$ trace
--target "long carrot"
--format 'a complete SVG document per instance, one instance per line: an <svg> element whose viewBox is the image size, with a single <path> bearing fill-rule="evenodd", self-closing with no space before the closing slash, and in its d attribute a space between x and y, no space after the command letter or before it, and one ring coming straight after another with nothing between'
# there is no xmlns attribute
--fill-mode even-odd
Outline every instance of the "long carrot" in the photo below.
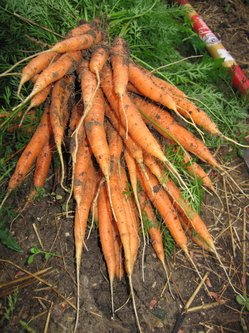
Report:
<svg viewBox="0 0 249 333"><path fill-rule="evenodd" d="M51 52L47 53L41 54L34 58L22 69L21 78L17 92L18 97L20 94L21 89L24 83L25 83L31 79L37 74L38 74L52 63L52 61L56 58L57 54L57 52Z"/></svg>
<svg viewBox="0 0 249 333"><path fill-rule="evenodd" d="M152 175L150 171L147 172L153 189L153 191L143 173L138 168L138 176L141 182L142 187L152 203L156 209L157 209L175 241L178 245L184 252L188 254L187 243L187 238L184 231L182 227L176 211L174 207L167 194L156 178Z"/></svg>
<svg viewBox="0 0 249 333"><path fill-rule="evenodd" d="M162 167L156 161L153 157L145 153L144 156L144 161L151 171L157 178L167 192L171 199L174 206L182 213L182 217L188 225L192 226L196 232L208 245L210 249L214 251L214 245L213 240L205 224L202 220L199 215L192 207L188 200L183 197L180 191L170 177L164 177L164 171Z"/></svg>
<svg viewBox="0 0 249 333"><path fill-rule="evenodd" d="M145 121L149 123L152 119L152 126L162 135L167 138L171 140L173 139L187 150L192 153L205 162L216 167L220 168L220 166L205 144L201 141L193 134L187 130L176 121L170 114L170 113L156 105L145 100L138 96L133 94L131 98L132 100L143 113L148 117Z"/></svg>
<svg viewBox="0 0 249 333"><path fill-rule="evenodd" d="M77 312L76 316L75 331L78 324L79 317L80 303L80 270L82 254L87 223L88 218L92 203L94 198L96 186L96 181L95 170L93 166L87 143L84 139L84 133L81 132L82 136L78 139L79 145L77 150L75 163L74 168L73 177L73 193L76 203L74 226L75 249L76 265L77 287Z"/></svg>
<svg viewBox="0 0 249 333"><path fill-rule="evenodd" d="M50 111L50 117L52 130L54 134L54 139L59 155L61 163L62 170L61 181L61 185L64 189L63 183L65 174L65 170L63 157L62 152L62 144L64 137L65 128L67 125L69 118L69 110L71 110L74 87L75 75L69 75L71 76L66 76L58 80L55 84L52 91Z"/></svg>

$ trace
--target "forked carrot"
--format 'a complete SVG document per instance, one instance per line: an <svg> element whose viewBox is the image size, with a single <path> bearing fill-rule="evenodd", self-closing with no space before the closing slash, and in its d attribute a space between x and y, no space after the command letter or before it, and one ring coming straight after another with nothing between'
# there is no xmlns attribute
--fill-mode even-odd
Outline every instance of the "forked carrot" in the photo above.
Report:
<svg viewBox="0 0 249 333"><path fill-rule="evenodd" d="M116 257L114 241L113 218L112 212L109 199L108 191L105 183L101 186L98 200L98 204L99 226L99 231L101 246L106 263L107 267L110 285L111 296L112 312L112 316L114 319L114 312L113 289L113 283L115 275L116 269Z"/></svg>
<svg viewBox="0 0 249 333"><path fill-rule="evenodd" d="M18 97L19 95L23 84L32 79L35 75L39 73L50 65L56 57L57 56L57 52L51 52L47 53L41 54L34 58L22 69L21 78L17 92Z"/></svg>
<svg viewBox="0 0 249 333"><path fill-rule="evenodd" d="M59 155L61 163L62 172L61 177L61 185L64 189L63 180L64 182L65 170L63 157L62 150L62 145L64 137L65 128L67 124L69 117L69 111L71 109L74 87L75 76L71 75L70 76L66 76L58 80L54 85L52 90L50 112L50 118L52 130L54 135L54 139Z"/></svg>

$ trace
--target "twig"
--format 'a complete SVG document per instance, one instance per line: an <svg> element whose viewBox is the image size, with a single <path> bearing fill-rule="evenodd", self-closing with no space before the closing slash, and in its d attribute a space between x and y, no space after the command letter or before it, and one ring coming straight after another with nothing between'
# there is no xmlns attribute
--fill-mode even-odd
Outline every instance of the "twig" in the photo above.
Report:
<svg viewBox="0 0 249 333"><path fill-rule="evenodd" d="M37 228L35 223L32 224L32 225L36 235L38 239L40 245L43 251L45 251L45 249L41 239Z"/></svg>
<svg viewBox="0 0 249 333"><path fill-rule="evenodd" d="M53 286L52 284L36 275L26 270L20 266L8 260L2 259L0 259L0 262L8 263L14 266L18 269L21 270L27 274L33 277L39 281L50 287L56 294L67 302L72 308L76 310L76 308L74 304L72 303L54 287Z"/></svg>

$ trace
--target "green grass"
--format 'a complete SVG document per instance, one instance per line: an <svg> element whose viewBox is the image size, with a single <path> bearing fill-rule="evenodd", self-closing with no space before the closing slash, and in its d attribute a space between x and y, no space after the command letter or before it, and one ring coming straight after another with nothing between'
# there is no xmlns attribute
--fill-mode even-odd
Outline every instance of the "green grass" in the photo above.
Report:
<svg viewBox="0 0 249 333"><path fill-rule="evenodd" d="M19 75L26 61L17 66L6 76L1 75L18 61L37 52L42 51L48 45L52 45L66 35L69 30L77 25L80 19L90 20L97 16L101 18L104 27L108 26L107 36L110 42L117 35L123 35L130 45L132 58L147 68L152 69L163 67L155 72L158 76L177 86L192 98L199 100L198 105L202 108L214 119L222 133L243 143L247 133L246 126L248 102L245 97L240 96L231 88L231 79L226 69L221 66L221 61L212 59L207 53L203 43L193 31L189 19L185 19L181 8L176 5L169 6L166 1L155 0L105 0L101 1L79 0L45 0L41 2L34 0L2 0L0 7L0 18L2 25L0 32L1 49L0 54L0 114L10 112L9 116L3 118L0 127L0 181L9 178L18 159L18 155L10 158L13 153L25 146L30 139L31 133L25 134L17 130L10 134L7 130L13 124L19 124L15 113L11 113L12 108L20 103L16 95L19 79ZM195 208L198 212L202 199L201 184L192 180L185 172L184 176L195 198ZM223 139L204 133L206 145L214 149L225 143ZM30 119L26 117L24 125L27 129L33 124L35 128L39 120L42 108L37 108L37 119L34 125ZM22 98L30 93L31 84L25 84L22 91ZM233 149L233 153L242 152L235 145L228 143ZM196 130L190 127L191 132ZM6 228L5 223L1 228Z"/></svg>

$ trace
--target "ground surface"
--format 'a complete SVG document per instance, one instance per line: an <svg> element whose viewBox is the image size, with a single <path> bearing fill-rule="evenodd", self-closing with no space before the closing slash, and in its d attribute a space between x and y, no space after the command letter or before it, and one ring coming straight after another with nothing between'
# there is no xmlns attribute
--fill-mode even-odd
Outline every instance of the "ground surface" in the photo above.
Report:
<svg viewBox="0 0 249 333"><path fill-rule="evenodd" d="M200 283L197 274L178 248L169 259L171 296L168 289L161 295L165 280L164 271L149 244L146 249L145 262L145 281L142 280L141 265L141 255L137 261L134 276L134 287L138 312L144 332L183 332L190 333L213 332L243 332L242 322L249 328L249 315L236 300L236 293L242 293L245 288L245 278L248 282L248 257L243 259L243 246L248 243L248 236L243 242L243 227L248 219L247 207L248 199L245 194L249 195L249 176L247 167L239 157L226 166L235 168L230 173L243 190L244 194L226 177L212 170L216 189L222 200L222 204L215 195L205 194L202 216L209 227L222 260L228 271L233 286L232 288L219 263L214 255L202 252L197 246L190 244L191 253L202 275L208 274L209 281L207 285L212 297L208 296L203 286L188 307L192 309L183 317L179 317L182 309ZM1 245L1 259L5 260L0 263L0 332L25 332L23 321L30 327L25 331L34 332L72 332L76 312L74 308L76 291L75 278L73 227L73 211L68 218L63 214L61 205L65 203L65 197L53 176L46 183L47 194L53 188L57 195L62 195L62 199L56 200L54 195L43 197L41 201L29 207L11 226L17 243L23 248L23 253L16 253ZM82 263L82 304L78 332L113 332L136 332L137 328L131 303L126 279L114 282L114 303L117 310L115 320L111 319L110 293L105 264L101 253L97 231L93 230L90 237L86 242L86 249ZM242 1L191 1L195 8L235 58L249 77L249 5L244 5ZM16 197L9 199L8 204L13 207L22 207L25 202L25 196L29 190L32 178L31 174L22 185ZM33 263L28 266L27 261L30 254L30 249L36 244L45 251L59 254L62 258L52 257L46 262L44 255L40 254L35 257ZM17 301L10 320L6 320L3 314L10 306L7 295L18 286L19 290ZM222 163L226 147L222 147L216 154ZM30 275L48 269L43 275L39 275L40 281ZM26 280L18 280L11 285L10 281L27 276ZM247 263L245 274L243 276L243 262ZM174 328L177 320L179 325Z"/></svg>

